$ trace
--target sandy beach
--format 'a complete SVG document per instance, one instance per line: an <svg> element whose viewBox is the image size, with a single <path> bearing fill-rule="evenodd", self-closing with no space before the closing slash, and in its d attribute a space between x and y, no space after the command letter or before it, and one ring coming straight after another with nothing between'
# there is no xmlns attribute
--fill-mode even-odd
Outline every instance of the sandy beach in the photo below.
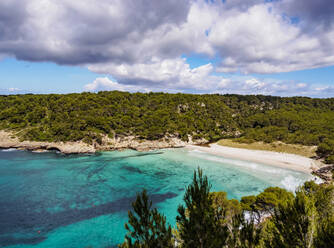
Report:
<svg viewBox="0 0 334 248"><path fill-rule="evenodd" d="M289 169L306 173L311 173L311 172L320 168L322 164L321 162L305 157L299 155L284 153L274 152L270 151L254 150L239 148L234 148L220 145L216 144L212 144L208 147L191 145L187 146L188 149L194 149L198 150L218 156L222 156L223 157L255 162Z"/></svg>

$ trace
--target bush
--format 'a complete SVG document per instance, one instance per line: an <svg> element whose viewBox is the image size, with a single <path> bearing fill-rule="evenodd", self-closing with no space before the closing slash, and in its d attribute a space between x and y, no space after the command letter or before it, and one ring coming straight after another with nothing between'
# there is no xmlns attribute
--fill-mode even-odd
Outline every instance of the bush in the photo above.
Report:
<svg viewBox="0 0 334 248"><path fill-rule="evenodd" d="M326 163L329 164L334 164L334 155L329 155L331 156L328 156L325 160Z"/></svg>

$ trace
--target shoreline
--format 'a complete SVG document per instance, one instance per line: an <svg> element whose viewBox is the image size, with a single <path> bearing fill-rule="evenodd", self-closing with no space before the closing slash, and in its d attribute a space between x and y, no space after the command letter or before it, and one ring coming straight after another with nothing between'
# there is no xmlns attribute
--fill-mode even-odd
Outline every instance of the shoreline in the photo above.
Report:
<svg viewBox="0 0 334 248"><path fill-rule="evenodd" d="M318 170L325 165L319 161L309 158L294 154L275 152L271 151L257 150L253 150L242 148L235 148L231 147L223 146L213 143L207 147L194 145L187 145L186 148L190 149L197 150L208 153L214 155L228 158L254 162L263 164L301 172L311 174Z"/></svg>
<svg viewBox="0 0 334 248"><path fill-rule="evenodd" d="M236 148L218 145L217 143L209 143L204 139L192 141L191 136L188 142L183 141L175 137L165 137L159 140L140 140L134 136L120 137L111 139L104 136L102 145L96 144L87 144L81 141L75 142L49 142L27 141L21 141L11 133L6 131L0 130L0 149L12 149L25 150L35 152L40 152L57 151L65 155L76 154L95 154L96 152L111 151L119 151L129 149L140 151L146 151L170 148L185 148L196 149L211 154L228 158L246 161L250 161L267 165L274 166L310 174L315 175L328 183L332 181L332 176L331 172L333 165L325 165L320 161L294 154L260 150L254 150L243 148Z"/></svg>
<svg viewBox="0 0 334 248"><path fill-rule="evenodd" d="M134 136L111 138L104 136L101 144L94 142L92 144L88 144L81 141L71 142L51 142L29 141L21 141L10 132L0 130L0 149L8 149L13 148L21 150L35 151L39 152L56 150L64 154L93 154L97 152L130 149L141 151L146 151L158 149L171 148L180 148L185 147L188 145L195 145L204 144L208 142L207 140L203 139L193 141L190 135L188 143L176 137L167 136L159 140L142 140Z"/></svg>
<svg viewBox="0 0 334 248"><path fill-rule="evenodd" d="M19 150L24 150L39 153L57 151L62 154L66 155L77 154L94 154L98 152L111 151L121 151L127 149L136 150L142 152L144 151L157 150L168 148L184 148L194 150L196 150L221 157L253 162L262 164L301 172L309 174L315 173L320 169L326 167L326 165L319 161L299 155L286 153L260 150L255 150L243 148L237 148L219 145L215 143L205 145L197 144L181 143L173 144L163 141L150 141L150 145L145 144L139 146L137 141L126 145L119 143L112 146L105 146L98 149L91 145L88 145L82 142L52 143L44 142L26 141L15 143L6 143L5 146L0 139L0 150L14 149Z"/></svg>

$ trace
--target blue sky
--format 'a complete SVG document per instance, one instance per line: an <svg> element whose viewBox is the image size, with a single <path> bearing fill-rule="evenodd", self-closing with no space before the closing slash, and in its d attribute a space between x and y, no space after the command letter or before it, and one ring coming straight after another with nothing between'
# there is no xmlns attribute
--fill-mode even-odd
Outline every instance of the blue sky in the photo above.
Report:
<svg viewBox="0 0 334 248"><path fill-rule="evenodd" d="M215 93L260 94L288 96L334 97L334 6L330 0L311 1L285 0L272 1L262 0L236 0L216 1L194 0L139 1L123 0L102 0L97 3L87 0L75 2L68 0L13 0L0 2L0 94L37 93L63 93L104 90L185 92L190 93Z"/></svg>
<svg viewBox="0 0 334 248"><path fill-rule="evenodd" d="M50 62L39 62L19 61L13 58L7 58L0 61L1 89L19 89L25 92L40 93L61 93L82 92L85 85L90 83L99 77L112 77L106 74L100 74L93 72L82 66L63 66ZM256 74L248 75L262 79L271 78L269 79L290 80L323 86L334 86L334 66L326 67L313 69L272 74ZM190 55L192 56L183 56L187 61L192 69L208 63L216 63L215 59L204 58L206 57ZM223 73L216 73L219 74L223 74L228 77L244 76L243 74L237 73L226 75Z"/></svg>
<svg viewBox="0 0 334 248"><path fill-rule="evenodd" d="M29 92L38 93L61 93L80 92L83 90L83 86L93 81L98 77L103 75L92 72L86 68L78 66L61 66L51 62L39 62L19 61L13 58L6 58L0 62L1 88L6 89L14 88Z"/></svg>

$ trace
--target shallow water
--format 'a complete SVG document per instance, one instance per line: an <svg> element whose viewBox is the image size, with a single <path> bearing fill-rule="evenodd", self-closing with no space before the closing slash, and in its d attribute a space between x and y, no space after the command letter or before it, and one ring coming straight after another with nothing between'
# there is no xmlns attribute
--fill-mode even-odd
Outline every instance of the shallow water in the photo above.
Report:
<svg viewBox="0 0 334 248"><path fill-rule="evenodd" d="M113 247L124 240L125 229L124 224L127 220L127 213L137 193L144 188L147 189L156 207L167 216L168 222L175 226L176 208L182 202L185 186L192 181L193 171L198 167L202 168L212 184L213 191L227 191L228 197L238 199L246 195L257 194L267 187L272 186L278 186L293 190L301 183L311 178L310 175L251 162L247 162L219 157L194 150L180 149L167 149L153 152L138 152L130 150L119 152L104 152L94 156L80 155L65 156L55 153L33 153L24 151L8 150L0 150L0 247L48 248L57 247L75 248L86 247Z"/></svg>

